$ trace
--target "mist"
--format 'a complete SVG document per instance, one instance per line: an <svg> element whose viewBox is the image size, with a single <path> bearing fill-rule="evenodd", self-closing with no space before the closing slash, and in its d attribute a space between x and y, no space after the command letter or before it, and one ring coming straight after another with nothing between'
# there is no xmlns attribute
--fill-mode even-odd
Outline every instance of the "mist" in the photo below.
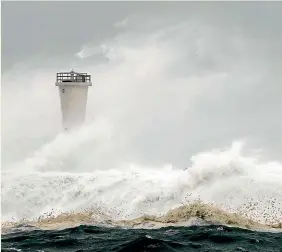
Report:
<svg viewBox="0 0 282 252"><path fill-rule="evenodd" d="M22 159L31 154L45 142L50 140L61 131L61 117L58 91L54 85L56 72L72 70L87 72L92 75L93 86L89 90L87 110L87 122L92 125L101 120L107 122L112 131L111 137L104 141L105 153L91 161L100 166L110 167L118 163L129 162L157 165L169 163L182 168L189 164L191 155L204 150L229 146L235 140L243 140L251 149L263 149L263 157L281 160L281 104L281 74L278 69L281 60L276 56L281 50L278 42L282 40L276 21L277 15L268 16L268 12L274 8L268 7L259 22L254 22L254 9L248 4L235 5L240 11L241 18L228 15L231 5L223 5L217 10L218 14L216 19L206 9L186 3L187 10L190 14L193 8L199 11L198 15L184 16L185 11L179 9L179 16L165 17L169 12L168 8L157 14L150 12L133 13L112 23L113 34L102 39L98 43L89 41L83 44L66 57L52 63L51 58L40 56L40 51L36 52L26 61L18 62L2 74L2 132L3 162L7 163ZM87 148L88 156L95 152L98 147L93 141L91 148ZM244 18L245 23L237 21ZM178 9L176 4L173 10Z"/></svg>

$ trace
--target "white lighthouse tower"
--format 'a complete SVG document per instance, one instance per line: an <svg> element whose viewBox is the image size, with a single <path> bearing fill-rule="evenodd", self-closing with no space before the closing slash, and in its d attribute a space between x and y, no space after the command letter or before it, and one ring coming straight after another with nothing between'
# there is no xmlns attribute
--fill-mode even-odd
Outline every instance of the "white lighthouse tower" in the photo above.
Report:
<svg viewBox="0 0 282 252"><path fill-rule="evenodd" d="M85 73L77 73L72 70L71 72L65 72L57 73L56 84L54 85L58 86L59 90L61 104L62 120L64 130L67 130L75 128L83 124L85 120L86 109L88 89L89 86L92 86L91 80L91 76Z"/></svg>

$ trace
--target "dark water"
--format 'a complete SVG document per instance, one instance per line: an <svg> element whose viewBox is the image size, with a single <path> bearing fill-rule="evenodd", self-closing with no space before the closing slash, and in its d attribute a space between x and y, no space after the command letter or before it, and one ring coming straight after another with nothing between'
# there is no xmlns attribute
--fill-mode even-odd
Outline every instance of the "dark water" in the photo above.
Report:
<svg viewBox="0 0 282 252"><path fill-rule="evenodd" d="M282 233L274 233L258 232L222 226L204 226L182 227L171 227L152 230L144 229L132 229L110 228L90 226L80 226L75 228L71 228L59 231L46 231L38 230L19 232L2 235L2 251L39 251L43 252L52 251L117 251L121 252L162 251L207 251L241 251L282 252Z"/></svg>

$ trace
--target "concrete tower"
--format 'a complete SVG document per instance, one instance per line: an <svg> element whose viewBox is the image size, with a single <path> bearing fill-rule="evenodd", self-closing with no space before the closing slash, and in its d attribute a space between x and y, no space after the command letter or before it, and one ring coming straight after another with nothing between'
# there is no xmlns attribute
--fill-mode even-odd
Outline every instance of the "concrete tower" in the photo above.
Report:
<svg viewBox="0 0 282 252"><path fill-rule="evenodd" d="M73 71L67 73L65 72L57 73L56 84L54 85L58 86L59 90L61 105L62 118L63 126L64 130L72 129L77 127L84 123L86 111L88 88L90 86L92 86L91 80L91 76L84 73L77 73Z"/></svg>

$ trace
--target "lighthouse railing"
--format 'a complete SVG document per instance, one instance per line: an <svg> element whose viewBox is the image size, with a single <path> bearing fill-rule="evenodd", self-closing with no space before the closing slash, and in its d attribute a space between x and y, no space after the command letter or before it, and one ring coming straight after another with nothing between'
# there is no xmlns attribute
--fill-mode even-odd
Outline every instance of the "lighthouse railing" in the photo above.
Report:
<svg viewBox="0 0 282 252"><path fill-rule="evenodd" d="M57 75L56 79L57 83L64 82L91 82L91 76L86 73L78 73L64 72L60 72L62 73L57 73Z"/></svg>

